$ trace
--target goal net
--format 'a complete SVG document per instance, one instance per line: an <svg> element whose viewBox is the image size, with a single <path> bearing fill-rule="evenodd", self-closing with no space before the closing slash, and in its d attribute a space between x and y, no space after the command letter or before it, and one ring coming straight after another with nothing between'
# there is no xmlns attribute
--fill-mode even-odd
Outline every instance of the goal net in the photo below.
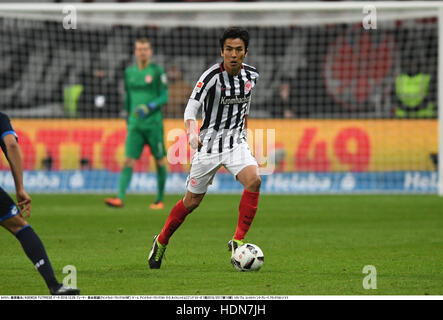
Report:
<svg viewBox="0 0 443 320"><path fill-rule="evenodd" d="M127 115L124 110L124 69L136 61L133 54L134 42L139 37L149 38L154 51L152 61L164 67L168 76L169 101L163 108L168 177L166 193L183 193L192 152L187 144L183 121L183 113L188 99L201 73L211 65L221 61L218 39L225 27L235 25L247 27L251 37L246 63L255 66L261 74L252 100L248 131L249 143L263 171L262 191L269 193L439 193L438 158L442 124L438 117L442 70L441 46L443 6L438 2L418 2L388 2L298 3L212 3L162 4L158 3L94 4L0 4L0 110L8 114L18 135L24 156L25 184L31 192L113 192L117 190L119 173L123 166ZM147 146L136 166L129 192L156 192L155 163ZM208 192L237 192L242 187L222 168ZM5 158L0 158L0 185L12 190L13 182Z"/></svg>

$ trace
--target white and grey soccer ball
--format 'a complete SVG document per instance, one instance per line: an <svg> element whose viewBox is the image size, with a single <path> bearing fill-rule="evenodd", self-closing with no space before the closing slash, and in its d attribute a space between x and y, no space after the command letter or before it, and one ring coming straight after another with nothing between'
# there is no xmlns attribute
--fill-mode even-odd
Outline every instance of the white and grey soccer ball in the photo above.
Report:
<svg viewBox="0 0 443 320"><path fill-rule="evenodd" d="M258 271L262 266L264 262L264 256L262 251L257 245L249 243L245 243L239 247L235 250L231 257L231 262L235 268L239 271Z"/></svg>

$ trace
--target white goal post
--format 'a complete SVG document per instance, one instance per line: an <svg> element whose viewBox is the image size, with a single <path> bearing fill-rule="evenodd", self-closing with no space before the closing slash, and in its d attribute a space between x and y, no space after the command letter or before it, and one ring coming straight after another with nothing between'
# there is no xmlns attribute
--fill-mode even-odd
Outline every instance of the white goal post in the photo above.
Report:
<svg viewBox="0 0 443 320"><path fill-rule="evenodd" d="M6 70L0 78L0 94L7 97L8 104L0 105L17 123L30 121L32 129L28 133L30 147L34 153L28 171L45 172L44 161L47 150L66 151L68 158L78 151L69 142L57 141L56 146L44 150L36 136L37 124L31 119L61 119L60 127L68 125L62 121L72 121L62 96L55 102L50 93L61 85L51 81L54 77L62 81L61 71L73 61L84 69L93 66L87 60L95 56L110 60L118 56L121 62L128 62L126 51L119 47L120 43L128 43L122 37L133 37L146 30L157 36L153 47L159 48L159 64L168 64L172 59L175 64L184 64L185 79L193 85L208 62L217 61L218 56L210 57L217 50L217 40L212 37L226 26L237 25L252 27L255 42L251 42L251 54L247 59L261 70L262 86L253 100L264 107L250 117L258 119L257 129L270 117L289 127L295 133L281 136L282 143L291 141L281 153L286 163L281 169L282 177L269 178L270 190L283 193L312 192L340 193L351 189L356 192L436 192L443 197L443 3L439 1L345 1L338 2L164 3L0 3L0 45L14 37L14 28L19 29L17 41L2 52L2 58L10 64L14 74ZM426 87L426 92L435 96L435 110L433 124L429 126L430 115L407 116L404 121L398 120L403 114L401 109L395 114L393 95L386 92L396 89L404 79L398 76L402 68L399 57L403 52L398 46L411 49L411 58L402 58L402 63L411 64L418 55L431 65L429 72L435 72L435 88ZM285 70L295 75L296 105L305 103L308 110L284 113L278 104L269 108L270 101L281 83L276 74ZM27 70L12 66L25 60L29 63L45 62L37 70L49 69L52 73L44 79L48 83L43 88L38 76L30 77L36 81L35 86L16 79ZM95 154L95 163L89 163L91 169L106 170L106 163L121 162L121 151L115 146L117 161L104 159L106 142L101 140L102 146L93 145L84 153ZM198 31L207 42L211 38L215 44L199 56L206 64L200 64L192 60L192 50L201 50ZM53 170L78 172L80 167L59 155L50 159L59 167ZM376 134L384 130L404 135L384 145L376 145L384 139ZM42 54L16 51L29 40L37 43L31 48L47 50L47 57ZM435 122L437 134L436 139L416 141L410 131L415 127L418 134L434 132ZM334 185L335 178L324 180L324 173L338 173L342 189L322 189L323 185ZM354 33L355 26L366 21L377 27L361 35ZM360 180L366 183L386 183L386 189L354 187ZM102 35L107 36L115 25L124 27L105 44L98 41ZM298 188L272 189L281 182L300 184ZM421 157L415 153L434 148L434 142L437 146L431 162L428 154ZM389 67L371 64L372 59L381 59L391 60ZM71 37L75 44L67 49L62 46L53 49L54 42L67 43ZM358 50L370 50L369 56L365 58L363 53L355 54L352 41L361 46ZM101 117L113 121L122 120L122 114L110 114ZM419 53L421 47L415 48L413 42L422 39L426 53ZM357 155L360 148L369 147L371 160L366 159L366 150ZM310 150L302 150L299 140L305 141ZM44 35L42 22L52 26ZM40 47L34 37L41 37L45 45ZM28 107L35 101L42 102L39 108ZM74 35L68 34L69 27L80 30ZM340 54L344 60L352 56L356 59L351 62L340 61ZM87 114L83 117L85 124L94 117ZM318 189L303 186L311 183L320 185ZM376 46L365 38L374 35ZM320 82L323 87L321 93L314 88ZM358 57L367 65L367 69L358 64ZM435 18L436 24L420 23ZM363 78L365 73L375 76L369 80ZM34 22L40 31L32 32ZM357 172L355 176L346 175L348 171ZM389 179L404 179L396 184ZM315 59L308 55L312 52L319 56ZM330 51L334 49L341 50L339 55ZM95 191L109 191L99 186ZM70 58L62 62L65 52ZM113 72L118 76L116 61ZM70 82L75 75L67 74ZM318 70L318 75L312 75L312 70ZM35 96L25 96L35 90ZM112 134L104 129L102 135ZM361 139L361 132L369 137ZM405 155L410 159L396 159ZM321 133L322 125L328 129ZM318 67L309 69L316 62ZM303 176L307 172L317 174ZM390 57L382 56L389 51ZM81 52L77 47L87 48Z"/></svg>

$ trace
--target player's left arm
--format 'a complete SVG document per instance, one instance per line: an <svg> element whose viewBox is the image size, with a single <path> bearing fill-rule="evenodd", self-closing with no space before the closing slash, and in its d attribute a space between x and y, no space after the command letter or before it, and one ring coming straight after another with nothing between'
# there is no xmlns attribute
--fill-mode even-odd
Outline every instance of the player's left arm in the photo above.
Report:
<svg viewBox="0 0 443 320"><path fill-rule="evenodd" d="M249 101L246 107L244 122L244 131L245 133L248 128L248 118L250 110L251 105L252 95L253 94L251 91L251 96ZM254 68L255 75L254 73L253 84L253 89L256 86L259 75L258 71L255 69Z"/></svg>
<svg viewBox="0 0 443 320"><path fill-rule="evenodd" d="M158 94L156 98L148 103L148 106L151 112L161 109L168 101L168 89L167 76L165 70L161 67L159 67L159 70L157 74L157 78L156 80L158 84Z"/></svg>
<svg viewBox="0 0 443 320"><path fill-rule="evenodd" d="M249 100L248 105L247 103L245 112L244 121L243 132L245 135L246 137L246 132L248 128L248 120L250 108L251 102L251 100ZM252 99L252 96L251 97Z"/></svg>
<svg viewBox="0 0 443 320"><path fill-rule="evenodd" d="M23 159L20 147L18 143L15 135L11 134L6 134L3 138L4 143L6 147L7 153L7 159L9 163L13 177L15 185L16 191L17 203L19 207L22 214L25 213L25 217L29 217L31 210L31 199L25 190L23 182Z"/></svg>

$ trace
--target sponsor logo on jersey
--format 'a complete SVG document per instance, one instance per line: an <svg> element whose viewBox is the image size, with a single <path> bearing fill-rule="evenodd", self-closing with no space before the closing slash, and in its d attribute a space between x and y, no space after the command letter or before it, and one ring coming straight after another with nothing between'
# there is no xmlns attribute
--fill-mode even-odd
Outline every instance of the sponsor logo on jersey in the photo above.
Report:
<svg viewBox="0 0 443 320"><path fill-rule="evenodd" d="M241 104L248 103L250 99L250 96L244 97L246 96L236 96L234 97L222 97L220 103L225 105L234 104Z"/></svg>

